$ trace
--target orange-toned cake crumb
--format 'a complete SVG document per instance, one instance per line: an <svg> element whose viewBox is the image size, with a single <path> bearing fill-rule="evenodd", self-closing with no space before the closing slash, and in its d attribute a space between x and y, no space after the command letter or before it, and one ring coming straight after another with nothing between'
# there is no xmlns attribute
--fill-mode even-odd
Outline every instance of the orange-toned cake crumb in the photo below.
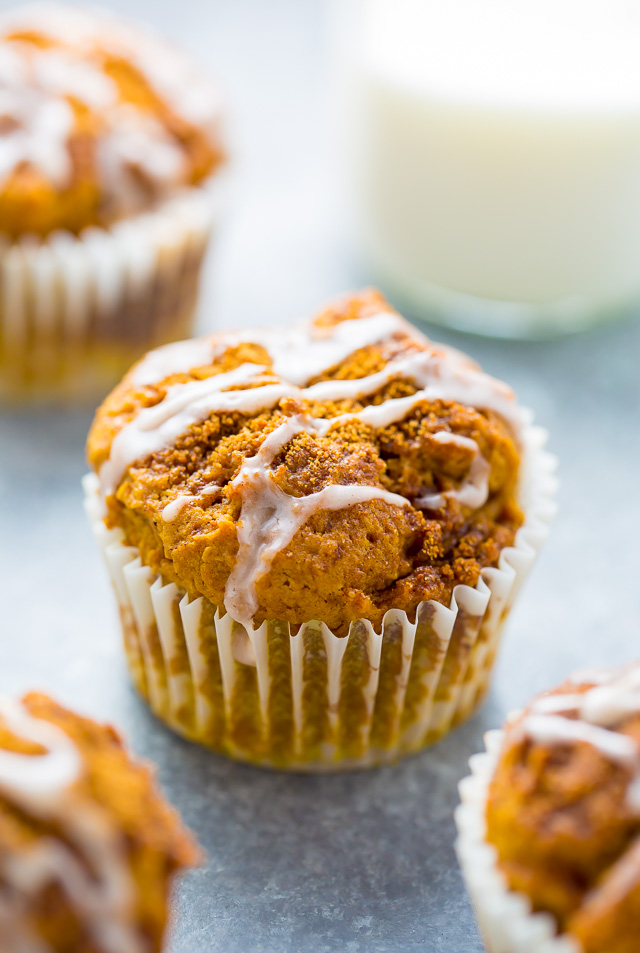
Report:
<svg viewBox="0 0 640 953"><path fill-rule="evenodd" d="M490 786L487 807L487 840L497 849L500 868L510 888L529 897L534 911L546 911L554 915L559 931L577 939L584 953L636 953L640 926L640 664L617 670L597 670L581 672L552 692L540 696L508 727L502 755Z"/></svg>
<svg viewBox="0 0 640 953"><path fill-rule="evenodd" d="M223 162L217 93L179 51L145 29L100 10L86 10L51 4L11 11L0 20L0 86L3 96L0 111L0 130L5 158L0 171L0 231L14 239L25 234L44 236L60 228L77 234L90 225L103 227L156 206L161 200L185 187L198 185Z"/></svg>
<svg viewBox="0 0 640 953"><path fill-rule="evenodd" d="M170 884L176 872L199 859L195 845L176 814L163 799L148 767L132 761L115 729L74 714L42 694L29 694L20 702L0 698L0 949L5 953L41 948L62 953L150 953L162 950Z"/></svg>
<svg viewBox="0 0 640 953"><path fill-rule="evenodd" d="M389 608L404 610L412 617L421 602L432 599L448 604L456 584L475 585L483 568L496 565L503 549L512 544L522 516L516 499L520 458L514 395L460 353L433 344L404 321L377 292L363 292L335 304L307 325L292 329L221 334L151 353L130 372L99 409L87 443L90 464L100 474L110 525L121 527L128 543L139 548L144 563L194 596L202 595L240 621L278 619L296 625L317 618L344 635L353 619L367 618L377 627Z"/></svg>

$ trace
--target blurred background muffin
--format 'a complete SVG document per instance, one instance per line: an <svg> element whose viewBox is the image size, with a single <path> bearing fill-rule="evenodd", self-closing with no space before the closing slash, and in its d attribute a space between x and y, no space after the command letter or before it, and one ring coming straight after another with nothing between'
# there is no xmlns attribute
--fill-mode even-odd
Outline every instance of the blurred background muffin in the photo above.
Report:
<svg viewBox="0 0 640 953"><path fill-rule="evenodd" d="M128 656L136 684L158 715L189 737L236 756L261 763L310 768L376 764L433 742L470 714L484 696L506 613L546 533L553 483L550 458L540 451L542 433L529 425L511 390L458 351L432 344L396 313L378 292L364 292L338 302L310 321L290 328L224 333L159 349L139 362L99 409L88 442L89 461L99 478L100 498L89 483L89 510L119 593Z"/></svg>
<svg viewBox="0 0 640 953"><path fill-rule="evenodd" d="M28 694L21 702L0 697L0 947L4 953L24 953L37 950L66 953L158 953L162 947L170 885L176 871L197 861L198 853L189 834L156 788L149 768L131 761L116 730L67 711L43 694Z"/></svg>
<svg viewBox="0 0 640 953"><path fill-rule="evenodd" d="M0 380L0 395L7 397L99 397L145 348L189 334L197 297L200 267L220 201L220 171L224 161L218 93L181 52L147 30L104 11L44 4L5 13L0 22Z"/></svg>
<svg viewBox="0 0 640 953"><path fill-rule="evenodd" d="M539 696L501 732L492 733L488 740L489 753L473 761L474 775L461 785L462 806L459 810L459 852L465 876L491 953L630 953L637 949L640 926L640 663L613 669L595 669L578 672L554 691Z"/></svg>

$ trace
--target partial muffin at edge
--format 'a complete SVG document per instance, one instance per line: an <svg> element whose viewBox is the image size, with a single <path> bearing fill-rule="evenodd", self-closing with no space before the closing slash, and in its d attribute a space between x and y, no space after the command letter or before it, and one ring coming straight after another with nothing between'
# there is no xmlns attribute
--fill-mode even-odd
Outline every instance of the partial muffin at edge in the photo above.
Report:
<svg viewBox="0 0 640 953"><path fill-rule="evenodd" d="M162 947L171 882L177 871L196 862L199 856L193 840L159 792L148 767L131 760L117 731L71 712L44 695L31 692L21 702L0 698L0 945L5 952L42 947L60 953L121 953L125 948L133 953L158 953Z"/></svg>
<svg viewBox="0 0 640 953"><path fill-rule="evenodd" d="M191 64L185 55L146 28L102 10L75 8L53 3L22 7L4 14L0 21L0 87L4 93L0 126L6 157L0 180L0 231L14 239L27 234L43 236L60 229L76 233L89 226L108 227L116 221L145 211L183 188L196 185L215 172L224 159L217 90Z"/></svg>
<svg viewBox="0 0 640 953"><path fill-rule="evenodd" d="M617 669L593 669L578 673L555 690L537 697L508 728L501 755L489 788L486 812L488 842L497 850L499 868L511 889L527 896L534 911L552 913L559 932L578 941L584 953L634 953L640 933L640 663Z"/></svg>

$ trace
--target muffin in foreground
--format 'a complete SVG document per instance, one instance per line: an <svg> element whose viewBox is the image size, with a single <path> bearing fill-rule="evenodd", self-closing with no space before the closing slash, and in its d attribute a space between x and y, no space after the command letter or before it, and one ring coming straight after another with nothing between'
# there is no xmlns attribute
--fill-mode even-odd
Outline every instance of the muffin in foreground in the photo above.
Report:
<svg viewBox="0 0 640 953"><path fill-rule="evenodd" d="M0 16L0 395L9 398L104 395L133 361L151 347L189 334L197 294L200 266L219 203L220 171L224 159L218 94L181 53L144 28L121 20L106 11L37 3Z"/></svg>
<svg viewBox="0 0 640 953"><path fill-rule="evenodd" d="M473 775L460 785L462 804L458 810L458 854L490 953L636 953L640 932L640 663L623 668L580 671L556 690L538 697L502 731L487 735L487 753L472 758Z"/></svg>
<svg viewBox="0 0 640 953"><path fill-rule="evenodd" d="M135 684L159 716L185 735L233 756L265 764L306 769L372 765L432 743L473 710L485 692L501 625L547 531L553 489L552 460L540 450L545 434L530 426L507 386L487 376L463 354L430 342L397 314L377 292L363 292L331 306L312 321L289 328L223 333L157 350L138 363L100 407L88 439L88 458L97 476L87 480L88 509L112 575L121 611L127 652Z"/></svg>
<svg viewBox="0 0 640 953"><path fill-rule="evenodd" d="M70 712L42 694L29 694L21 701L0 697L0 947L4 953L35 951L69 953L155 953L162 948L170 883L176 871L198 860L194 842L158 792L148 768L132 762L115 730Z"/></svg>

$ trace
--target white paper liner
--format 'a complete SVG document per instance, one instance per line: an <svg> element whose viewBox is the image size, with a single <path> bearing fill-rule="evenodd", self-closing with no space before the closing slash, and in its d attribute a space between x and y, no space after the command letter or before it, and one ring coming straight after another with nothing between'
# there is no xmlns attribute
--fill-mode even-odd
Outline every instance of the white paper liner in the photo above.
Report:
<svg viewBox="0 0 640 953"><path fill-rule="evenodd" d="M127 654L134 682L155 713L179 732L239 759L294 770L334 770L386 763L434 742L471 714L485 695L505 618L544 541L555 509L555 458L543 450L548 433L528 423L523 427L520 501L525 517L513 546L502 550L498 567L483 570L476 587L456 586L449 607L432 600L421 605L414 624L400 609L387 611L379 634L366 619L352 623L347 637L338 637L322 622L308 622L294 636L286 623L266 622L257 628L246 628L218 613L204 597L191 600L184 590L156 575L142 563L137 549L123 545L123 531L106 529L96 476L84 478L85 506L111 576L121 612ZM289 694L294 734L287 754L270 749L270 739L278 736L279 707L288 705ZM257 697L259 712L254 715L252 739L244 744L232 726L252 690ZM218 655L213 668L205 650L214 644ZM324 720L323 736L318 744L313 727ZM315 689L321 688L322 700L318 706Z"/></svg>
<svg viewBox="0 0 640 953"><path fill-rule="evenodd" d="M42 240L29 235L14 243L0 240L0 398L47 397L52 391L68 397L105 393L139 355L153 346L188 335L196 304L200 266L213 228L219 218L226 186L226 172L216 172L203 186L188 188L150 212L117 223L108 229L88 228L78 236L60 230Z"/></svg>
<svg viewBox="0 0 640 953"><path fill-rule="evenodd" d="M458 832L456 851L484 940L489 953L581 953L581 946L569 937L556 935L557 926L554 917L547 913L532 913L529 899L524 895L510 890L498 866L497 852L486 840L486 809L489 785L496 769L505 734L503 730L492 730L485 735L486 752L475 755L470 759L471 774L459 783L461 803L456 810L455 816Z"/></svg>

